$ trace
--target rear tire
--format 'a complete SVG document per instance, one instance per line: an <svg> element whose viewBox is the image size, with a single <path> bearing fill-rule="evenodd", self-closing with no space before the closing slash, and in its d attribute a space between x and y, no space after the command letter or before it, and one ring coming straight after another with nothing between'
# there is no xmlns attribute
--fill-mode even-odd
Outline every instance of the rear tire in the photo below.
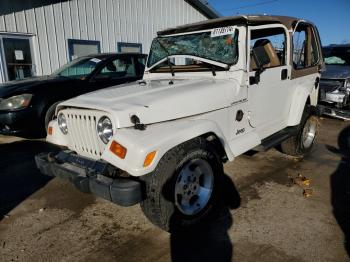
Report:
<svg viewBox="0 0 350 262"><path fill-rule="evenodd" d="M316 117L310 114L310 107L306 106L304 110L301 122L298 131L296 135L289 138L281 143L281 149L283 153L293 156L302 158L303 157L310 153L313 147L318 131L318 121Z"/></svg>
<svg viewBox="0 0 350 262"><path fill-rule="evenodd" d="M154 224L164 230L171 232L188 228L198 226L209 219L218 205L218 189L223 173L223 166L219 158L211 144L204 139L199 138L184 143L172 149L165 154L160 161L155 171L150 174L143 177L146 185L146 198L141 204L141 208L148 219Z"/></svg>

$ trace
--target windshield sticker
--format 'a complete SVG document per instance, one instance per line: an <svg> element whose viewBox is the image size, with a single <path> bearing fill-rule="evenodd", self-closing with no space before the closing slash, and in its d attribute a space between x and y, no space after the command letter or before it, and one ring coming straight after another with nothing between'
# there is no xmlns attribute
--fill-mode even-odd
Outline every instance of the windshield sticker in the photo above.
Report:
<svg viewBox="0 0 350 262"><path fill-rule="evenodd" d="M89 60L92 62L97 63L101 62L101 60L97 58L93 58Z"/></svg>
<svg viewBox="0 0 350 262"><path fill-rule="evenodd" d="M221 36L234 34L236 27L232 26L227 26L229 27L216 28L211 31L211 37L216 37Z"/></svg>

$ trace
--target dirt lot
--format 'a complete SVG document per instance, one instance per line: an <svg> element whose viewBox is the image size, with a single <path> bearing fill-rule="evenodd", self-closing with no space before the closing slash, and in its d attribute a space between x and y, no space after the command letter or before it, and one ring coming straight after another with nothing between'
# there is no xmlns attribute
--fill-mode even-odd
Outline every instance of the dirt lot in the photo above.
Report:
<svg viewBox="0 0 350 262"><path fill-rule="evenodd" d="M302 161L283 155L276 150L249 155L243 155L233 162L225 165L225 173L233 181L227 199L227 207L218 214L218 219L200 231L171 235L160 230L149 223L143 215L139 206L124 208L79 192L70 184L40 175L35 166L33 156L39 152L50 150L50 146L41 141L16 140L0 137L0 261L253 261L350 261L344 246L344 236L350 237L350 167L349 152L345 152L343 138L350 139L350 123L324 119L321 123L321 131L312 156ZM302 188L289 182L299 174L311 179L312 196L304 197ZM341 140L340 150L337 141Z"/></svg>

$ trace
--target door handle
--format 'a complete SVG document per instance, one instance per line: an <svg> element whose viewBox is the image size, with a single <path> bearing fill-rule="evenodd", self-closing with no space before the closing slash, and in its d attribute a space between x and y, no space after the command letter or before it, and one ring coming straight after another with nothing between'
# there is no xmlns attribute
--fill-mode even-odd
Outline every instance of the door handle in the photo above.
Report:
<svg viewBox="0 0 350 262"><path fill-rule="evenodd" d="M281 80L286 80L288 76L288 70L286 69L282 69L281 74Z"/></svg>

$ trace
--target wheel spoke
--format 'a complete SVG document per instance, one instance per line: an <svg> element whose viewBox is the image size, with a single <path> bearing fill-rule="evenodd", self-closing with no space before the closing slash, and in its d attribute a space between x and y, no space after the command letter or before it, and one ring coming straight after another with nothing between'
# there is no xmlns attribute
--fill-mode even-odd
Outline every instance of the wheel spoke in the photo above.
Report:
<svg viewBox="0 0 350 262"><path fill-rule="evenodd" d="M185 207L190 207L190 199L186 196L182 195L181 203L180 203L183 207L187 208Z"/></svg>
<svg viewBox="0 0 350 262"><path fill-rule="evenodd" d="M206 199L208 196L209 195L211 194L211 189L209 189L205 187L203 187L201 186L198 192L199 199Z"/></svg>

